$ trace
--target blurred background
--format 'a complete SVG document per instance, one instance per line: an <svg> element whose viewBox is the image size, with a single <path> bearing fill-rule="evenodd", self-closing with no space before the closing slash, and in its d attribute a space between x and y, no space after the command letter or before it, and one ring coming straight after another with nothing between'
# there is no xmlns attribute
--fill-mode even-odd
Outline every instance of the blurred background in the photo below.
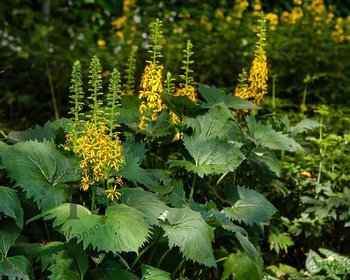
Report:
<svg viewBox="0 0 350 280"><path fill-rule="evenodd" d="M242 68L249 68L253 56L257 20L261 9L265 12L268 25L267 51L270 75L269 84L271 93L273 85L279 107L298 109L303 97L303 92L307 89L307 102L331 103L335 106L349 104L350 81L350 1L296 0L292 1L226 0L201 1L197 0L142 1L130 0L68 0L1 0L0 5L0 122L4 130L25 128L67 115L71 68L74 61L80 59L86 72L91 57L96 54L102 61L104 78L108 79L113 66L124 74L127 67L127 60L133 45L138 47L136 65L136 85L139 81L147 55L147 40L150 23L156 18L162 19L164 36L162 65L177 78L180 72L182 55L187 39L191 40L194 46L194 76L197 82L221 87L228 92L233 91Z"/></svg>

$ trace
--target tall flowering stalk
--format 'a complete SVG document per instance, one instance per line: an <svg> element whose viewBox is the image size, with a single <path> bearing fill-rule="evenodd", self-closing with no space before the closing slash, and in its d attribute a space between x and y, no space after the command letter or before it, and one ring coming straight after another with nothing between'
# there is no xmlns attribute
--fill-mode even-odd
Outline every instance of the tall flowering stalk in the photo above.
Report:
<svg viewBox="0 0 350 280"><path fill-rule="evenodd" d="M148 123L156 120L160 112L167 109L161 98L161 94L163 93L163 77L162 73L163 69L163 66L159 64L158 58L162 57L160 50L161 50L162 30L161 31L162 22L158 19L151 25L150 47L149 51L151 54L151 59L148 63L144 70L141 80L141 87L138 98L142 100L139 109L140 113L141 113L139 126L140 130L146 130Z"/></svg>
<svg viewBox="0 0 350 280"><path fill-rule="evenodd" d="M125 90L125 94L130 95L134 95L135 89L135 78L136 60L136 56L138 48L137 46L133 46L130 53L128 60L128 68L125 77L126 81Z"/></svg>
<svg viewBox="0 0 350 280"><path fill-rule="evenodd" d="M101 66L97 57L93 57L90 66L89 84L90 84L88 100L90 100L88 114L82 114L84 93L83 95L80 68L80 63L76 62L73 67L71 93L71 103L73 103L70 113L72 116L71 132L67 136L67 144L66 149L71 150L81 159L79 165L82 171L81 189L85 191L92 190L92 208L94 208L94 187L96 183L105 183L107 197L113 200L120 194L116 190L122 183L121 178L117 177L115 178L111 177L112 171L118 171L125 162L124 157L122 144L115 129L118 125L116 123L116 118L118 114L117 107L119 106L120 82L120 74L115 68L111 75L109 90L106 97L107 103L107 107L103 109L103 103L100 97L103 93L101 92L102 88Z"/></svg>
<svg viewBox="0 0 350 280"><path fill-rule="evenodd" d="M240 83L235 91L235 95L244 99L248 99L252 101L257 104L259 104L267 92L268 70L266 53L265 49L266 43L266 25L264 15L262 12L259 20L258 35L259 39L256 44L254 54L254 58L250 70L248 79L246 79L246 74L243 73L240 79Z"/></svg>
<svg viewBox="0 0 350 280"><path fill-rule="evenodd" d="M197 95L196 88L193 86L194 80L191 74L194 71L190 69L190 67L194 62L191 58L193 54L194 54L192 50L193 46L190 40L187 41L186 49L182 51L184 52L184 58L182 62L183 66L181 68L184 72L184 74L180 75L181 80L184 82L180 83L180 88L177 89L174 94L176 96L187 96L192 102L196 102L197 100ZM171 112L170 115L171 123L176 124L180 122L180 118L173 112Z"/></svg>

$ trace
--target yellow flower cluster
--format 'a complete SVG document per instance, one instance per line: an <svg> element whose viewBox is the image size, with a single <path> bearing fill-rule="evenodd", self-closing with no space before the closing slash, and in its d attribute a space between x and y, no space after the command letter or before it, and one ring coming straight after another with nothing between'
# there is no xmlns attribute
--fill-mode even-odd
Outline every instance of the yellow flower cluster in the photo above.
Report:
<svg viewBox="0 0 350 280"><path fill-rule="evenodd" d="M123 152L123 148L118 136L111 133L107 133L107 128L105 124L101 123L96 124L87 121L85 124L85 131L75 141L72 134L67 135L67 142L73 142L73 152L82 158L79 165L83 172L83 178L81 182L81 188L86 192L92 184L99 181L109 179L110 171L114 170L118 171L125 162Z"/></svg>
<svg viewBox="0 0 350 280"><path fill-rule="evenodd" d="M154 63L150 63L145 67L144 72L142 76L141 83L141 88L138 98L142 100L139 110L141 114L140 122L139 126L140 130L146 130L147 126L146 122L153 121L157 119L158 114L162 111L167 109L166 105L162 102L161 95L163 92L162 78L162 74L163 66ZM150 113L150 118L145 114Z"/></svg>
<svg viewBox="0 0 350 280"><path fill-rule="evenodd" d="M253 61L250 70L248 79L249 85L246 82L244 77L242 82L235 90L235 95L241 98L246 99L251 99L254 103L259 104L266 93L267 95L267 90L268 70L266 53L265 48L266 33L265 24L265 20L263 17L260 21L259 31L258 36L259 36L259 40L256 44Z"/></svg>
<svg viewBox="0 0 350 280"><path fill-rule="evenodd" d="M233 15L235 20L234 23L238 25L240 24L243 17L243 15L244 11L248 8L249 4L250 3L246 0L236 0L235 3L233 10Z"/></svg>
<svg viewBox="0 0 350 280"><path fill-rule="evenodd" d="M177 96L188 96L191 101L195 103L197 102L197 93L195 87L192 86L192 85L188 85L178 89L177 90L174 95Z"/></svg>
<svg viewBox="0 0 350 280"><path fill-rule="evenodd" d="M267 65L267 61L266 54L264 49L262 49L260 53L254 57L250 71L250 74L248 80L250 83L250 89L249 89L254 98L253 102L257 104L259 104L261 101L263 97L267 92L268 69Z"/></svg>
<svg viewBox="0 0 350 280"><path fill-rule="evenodd" d="M334 28L334 31L332 33L333 38L337 41L339 42L343 42L350 36L346 36L346 35L342 26L344 23L344 22L343 18L339 17L336 20Z"/></svg>
<svg viewBox="0 0 350 280"><path fill-rule="evenodd" d="M265 15L267 21L268 21L270 26L270 30L274 30L276 29L276 25L278 25L278 15L273 13L268 13L267 15L266 13L266 17Z"/></svg>
<svg viewBox="0 0 350 280"><path fill-rule="evenodd" d="M117 19L111 22L111 24L114 28L118 30L123 28L126 22L127 18L126 16L121 16L123 17L120 17Z"/></svg>

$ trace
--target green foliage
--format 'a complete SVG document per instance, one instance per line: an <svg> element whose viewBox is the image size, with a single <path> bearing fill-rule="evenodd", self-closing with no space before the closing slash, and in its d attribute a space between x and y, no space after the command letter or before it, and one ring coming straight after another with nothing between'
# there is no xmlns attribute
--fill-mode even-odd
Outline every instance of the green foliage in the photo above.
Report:
<svg viewBox="0 0 350 280"><path fill-rule="evenodd" d="M159 64L163 42L162 19L152 24L149 46L138 34L148 23L148 19L138 13L138 8L147 4L125 1L117 8L124 14L114 22L119 40L113 43L113 49L122 63L126 61L124 51L130 53L126 73L112 70L107 96L101 96L111 69L116 69L111 59L103 69L96 55L91 61L89 72L90 112L85 114L80 62L74 63L71 84L71 111L76 126L64 119L30 130L3 134L0 150L0 181L0 204L1 218L0 231L2 240L0 274L12 277L51 279L163 279L263 279L263 259L268 266L269 279L288 277L304 279L301 270L303 253L326 244L348 255L345 243L348 239L342 229L349 224L349 213L348 166L349 136L345 129L348 122L345 112L339 119L344 122L338 131L327 130L333 113L328 107L319 107L314 111L320 122L306 118L306 112L282 118L281 109L286 104L294 111L295 104L273 101L272 115L268 106L269 98L260 106L234 96L227 88L234 89L236 75L251 58L256 20L248 10L237 20L229 3L222 9L216 3L200 3L196 0L184 10L181 3L176 4L178 10L175 15L170 13L169 3L162 3L166 9L154 9L164 15L164 28L169 28L168 21L173 21L164 54L164 65ZM123 142L125 164L105 181L94 182L94 190L79 190L76 183L80 179L79 162L69 151L63 151L64 133L78 131L81 119L97 122L102 119ZM179 81L177 75L168 75L161 98L167 108L143 133L138 130L140 100L136 96L135 82L140 72L138 62L148 49L152 56L150 61L167 70L184 69ZM320 250L324 258L311 251L307 258L307 269L311 280L325 275L335 279L347 274L348 259L332 252ZM196 103L183 96L173 96L174 87L193 84L194 79L221 87L198 85L199 97ZM295 87L279 88L279 82L293 70L286 67L276 70L273 62L271 70L276 72L273 89L276 95L276 82L280 93L299 94ZM314 74L302 84L311 88L328 76ZM181 67L179 36L181 32L188 41ZM93 15L97 23L110 16L101 14L112 4L101 1L105 7ZM176 125L171 125L169 111L175 112L182 121ZM102 41L98 34L100 52L112 42ZM200 14L191 13L194 3L203 8ZM318 129L318 136L306 137L303 133ZM264 226L270 223L269 234L263 242ZM113 189L112 185L117 175L123 181ZM139 39L139 51L129 49ZM267 43L262 35L257 48ZM192 53L200 65L192 64ZM50 67L46 66L47 77L50 82ZM115 191L113 199L104 192ZM239 84L248 78L241 74ZM151 15L155 12L146 9L144 14ZM217 6L215 13L208 8ZM265 31L260 23L260 34ZM209 28L204 35L199 31ZM23 219L28 221L23 230ZM190 41L187 32L192 29ZM333 258L340 261L329 264ZM78 1L83 8L86 2ZM272 54L273 61L280 61ZM279 35L271 35L276 41ZM232 42L238 42L233 50ZM315 97L321 93L310 93Z"/></svg>
<svg viewBox="0 0 350 280"><path fill-rule="evenodd" d="M252 261L249 257L242 253L237 254L230 254L225 262L224 267L224 271L221 280L226 280L230 278L230 275L234 277L234 279L241 280L257 280L262 278L262 272L261 267Z"/></svg>
<svg viewBox="0 0 350 280"><path fill-rule="evenodd" d="M202 95L206 102L202 105L205 108L209 108L218 104L223 103L229 108L233 109L250 110L255 110L260 109L260 107L249 101L244 100L238 97L232 95L228 95L223 91L219 89L214 86L210 87L203 85L199 85L198 90L201 95Z"/></svg>
<svg viewBox="0 0 350 280"><path fill-rule="evenodd" d="M48 268L51 272L50 279L55 279L80 280L84 279L88 267L87 254L82 249L77 246L72 245L68 250L60 252L54 255L55 262Z"/></svg>
<svg viewBox="0 0 350 280"><path fill-rule="evenodd" d="M167 272L154 267L152 267L147 265L143 265L141 266L142 274L142 279L145 280L170 280L170 273Z"/></svg>
<svg viewBox="0 0 350 280"><path fill-rule="evenodd" d="M266 223L269 219L276 211L275 207L262 195L252 190L246 189L241 187L237 187L238 197L237 201L230 207L226 207L223 209L223 213L232 220L234 220L248 224L253 224Z"/></svg>
<svg viewBox="0 0 350 280"><path fill-rule="evenodd" d="M216 267L215 259L212 252L211 243L213 239L213 230L210 226L206 224L201 215L187 208L180 209L172 209L166 217L167 223L163 223L162 228L164 229L165 235L168 239L170 248L179 247L185 258L187 258L209 267Z"/></svg>
<svg viewBox="0 0 350 280"><path fill-rule="evenodd" d="M34 129L29 128L29 129L22 131L12 131L8 134L7 139L7 141L13 143L17 143L26 141L31 140L43 141L45 140L50 141L54 139L55 139L56 135L51 122L47 122L42 126L40 126L36 125Z"/></svg>
<svg viewBox="0 0 350 280"><path fill-rule="evenodd" d="M0 186L0 212L4 215L10 218L13 218L20 229L23 228L23 210L21 206L20 202L15 191L15 190L5 187Z"/></svg>
<svg viewBox="0 0 350 280"><path fill-rule="evenodd" d="M2 259L0 263L0 274L3 276L9 277L9 279L13 279L28 280L33 279L33 270L30 262L26 257L22 256L13 256L11 257L2 257Z"/></svg>
<svg viewBox="0 0 350 280"><path fill-rule="evenodd" d="M89 210L80 205L65 203L42 214L45 219L54 219L53 226L58 227L61 233L65 236L68 241L72 239L76 238L78 243L82 242L84 249L91 245L92 247L102 251L115 253L120 252L137 252L140 247L144 244L149 236L149 228L141 213L135 209L125 205L118 205L109 207L104 216L92 214ZM72 209L76 209L76 216L71 217ZM129 219L132 219L133 223L130 223Z"/></svg>
<svg viewBox="0 0 350 280"><path fill-rule="evenodd" d="M3 165L8 171L10 178L16 182L16 186L19 186L25 193L27 198L33 199L37 204L40 209L47 210L60 204L68 199L68 190L65 183L79 180L81 175L75 159L71 159L67 158L58 151L53 143L48 142L26 141L28 142L18 143L12 146L7 146L1 147L0 153Z"/></svg>
<svg viewBox="0 0 350 280"><path fill-rule="evenodd" d="M274 130L271 125L265 126L260 123L256 121L256 119L249 115L246 119L247 123L252 139L258 147L259 146L266 147L273 150L284 150L292 152L299 150L301 148L300 144L286 134L283 134L282 132Z"/></svg>

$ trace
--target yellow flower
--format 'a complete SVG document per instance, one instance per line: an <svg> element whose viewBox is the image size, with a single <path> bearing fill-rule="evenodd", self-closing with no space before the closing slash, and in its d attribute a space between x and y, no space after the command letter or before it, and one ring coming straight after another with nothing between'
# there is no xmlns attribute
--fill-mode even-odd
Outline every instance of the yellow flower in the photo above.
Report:
<svg viewBox="0 0 350 280"><path fill-rule="evenodd" d="M163 66L151 63L146 66L143 74L141 80L141 88L138 98L142 100L139 110L141 114L139 128L143 130L147 127L146 122L150 120L145 115L148 111L151 116L151 121L155 121L159 113L167 108L165 104L162 102L161 95L163 92L162 78L162 74Z"/></svg>
<svg viewBox="0 0 350 280"><path fill-rule="evenodd" d="M295 5L299 5L299 6L303 4L303 1L301 0L293 0L293 4Z"/></svg>
<svg viewBox="0 0 350 280"><path fill-rule="evenodd" d="M90 184L90 180L88 176L89 175L84 175L81 182L81 189L84 189L82 190L86 191L89 189L91 182Z"/></svg>
<svg viewBox="0 0 350 280"><path fill-rule="evenodd" d="M123 16L111 22L111 25L116 29L122 29L124 26L127 19L127 17L125 16Z"/></svg>
<svg viewBox="0 0 350 280"><path fill-rule="evenodd" d="M98 39L97 43L98 47L103 48L106 46L106 42L102 39Z"/></svg>
<svg viewBox="0 0 350 280"><path fill-rule="evenodd" d="M187 86L185 86L177 90L174 95L177 96L188 96L191 101L196 103L197 101L197 95L196 90L193 86L189 85Z"/></svg>
<svg viewBox="0 0 350 280"><path fill-rule="evenodd" d="M117 186L114 186L113 189L107 190L105 191L107 195L107 199L111 199L109 200L114 201L114 199L118 199L121 194L117 191Z"/></svg>
<svg viewBox="0 0 350 280"><path fill-rule="evenodd" d="M276 27L274 26L278 25L278 15L277 15L273 13L269 13L265 15L267 21L268 20L270 24L270 28L271 30L275 30Z"/></svg>
<svg viewBox="0 0 350 280"><path fill-rule="evenodd" d="M110 174L110 170L114 170L118 171L125 162L124 158L122 145L117 135L113 135L112 133L108 133L106 125L102 123L95 124L90 122L85 122L85 129L81 136L77 138L73 151L76 154L81 158L79 165L83 172L83 178L81 184L81 188L86 191L93 182L109 179L108 178ZM73 141L69 138L68 136L67 141Z"/></svg>
<svg viewBox="0 0 350 280"><path fill-rule="evenodd" d="M216 9L215 14L215 18L219 19L223 19L224 17L224 15L221 9Z"/></svg>

